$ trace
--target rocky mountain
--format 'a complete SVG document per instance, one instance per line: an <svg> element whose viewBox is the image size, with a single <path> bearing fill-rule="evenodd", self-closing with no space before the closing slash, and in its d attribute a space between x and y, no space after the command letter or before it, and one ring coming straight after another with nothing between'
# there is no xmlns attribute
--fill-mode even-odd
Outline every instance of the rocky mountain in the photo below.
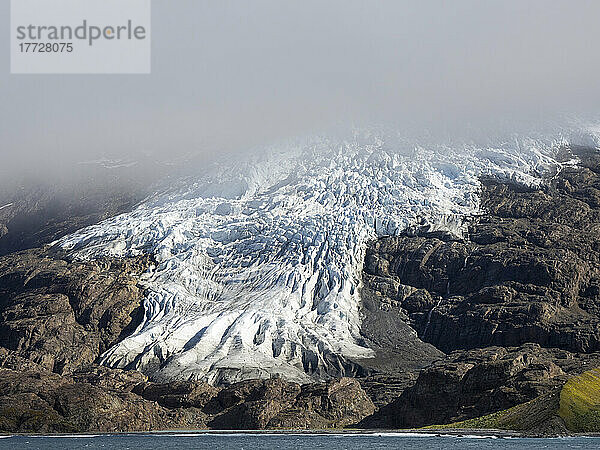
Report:
<svg viewBox="0 0 600 450"><path fill-rule="evenodd" d="M70 262L50 248L41 248L10 254L0 259L0 346L36 363L45 369L59 374L70 373L94 363L102 353L136 329L143 315L143 289L138 286L139 278L151 263L148 256L132 259L105 259L84 263Z"/></svg>
<svg viewBox="0 0 600 450"><path fill-rule="evenodd" d="M535 342L546 347L555 347L576 352L600 351L598 306L600 302L600 245L598 239L600 216L600 185L597 173L588 167L580 169L566 169L543 190L525 190L494 181L484 181L483 207L490 212L470 226L468 239L462 240L442 235L401 236L380 239L366 252L366 282L385 292L395 291L389 298L405 310L421 339L446 352L494 345L513 346L526 342Z"/></svg>
<svg viewBox="0 0 600 450"><path fill-rule="evenodd" d="M482 204L486 213L470 222L468 233L462 240L442 232L379 238L367 250L364 275L366 302L377 305L388 317L388 322L403 320L413 328L419 339L448 354L421 371L415 383L364 423L368 426L411 427L454 422L502 410L550 392L565 382L568 377L599 365L598 340L600 325L597 313L600 298L598 289L600 210L596 197L600 191L600 169L597 152L576 148L582 160L580 167L563 169L537 190L486 178L482 184Z"/></svg>
<svg viewBox="0 0 600 450"><path fill-rule="evenodd" d="M598 307L599 303L600 163L595 149L571 148L538 183L483 175L471 184L471 173L460 172L458 161L444 160L443 174L459 173L417 185L403 193L402 202L390 203L394 191L373 199L373 192L384 190L384 175L392 174L406 184L409 173L402 159L386 159L381 152L358 153L346 162L355 165L354 192L343 183L349 172L324 171L319 179L324 159L295 177L277 172L284 180L262 191L247 178L240 194L223 201L223 190L232 190L230 181L200 183L183 194L176 188L126 214L69 236L55 244L0 256L0 429L10 432L113 431L185 428L325 428L330 427L401 428L458 422L502 411L537 398L552 399L569 378L600 365ZM368 221L370 211L359 207L364 194L390 217L412 201L414 215L441 207L449 198L439 197L437 205L416 202L436 192L451 192L457 215L440 230L425 220L389 236L390 222ZM529 432L565 432L569 427L550 413L553 422L532 422ZM318 216L321 226L332 233L303 242ZM381 185L365 191L359 171L367 178L380 177ZM310 206L313 212L294 222L283 216ZM355 221L336 213L345 202L352 206ZM295 229L305 234L278 241L268 239ZM333 178L341 189L333 196L326 195ZM128 232L136 227L151 232L149 236ZM481 200L479 209L469 202L473 193ZM420 168L431 177L431 161ZM266 301L268 292L276 292L274 303ZM573 159L575 153L579 165L559 163ZM314 335L320 329L330 329L329 335Z"/></svg>
<svg viewBox="0 0 600 450"><path fill-rule="evenodd" d="M145 315L137 331L104 353L102 363L111 367L139 370L158 381L198 379L213 384L226 384L250 378L268 378L275 373L298 383L325 381L333 377L361 375L361 369L353 361L374 360L375 352L362 336L362 268L368 243L378 237L403 235L404 230L446 230L460 236L466 231L466 220L480 211L479 176L485 174L506 177L533 186L541 182L538 172L555 170L562 165L552 157L553 147L541 142L523 142L521 147L416 148L374 135L357 136L350 140L316 139L283 145L243 159L206 168L194 176L170 182L131 211L68 235L56 244L78 262L107 257L123 258L151 254L157 264L145 274ZM411 367L422 365L438 351L424 344L420 350L426 358L415 355Z"/></svg>

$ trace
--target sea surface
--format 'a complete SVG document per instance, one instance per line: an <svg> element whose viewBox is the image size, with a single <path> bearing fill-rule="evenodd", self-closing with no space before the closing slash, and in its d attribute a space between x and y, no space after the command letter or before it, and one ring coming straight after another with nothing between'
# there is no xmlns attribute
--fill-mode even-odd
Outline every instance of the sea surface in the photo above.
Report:
<svg viewBox="0 0 600 450"><path fill-rule="evenodd" d="M237 433L226 434L208 433L170 433L166 434L77 435L48 437L44 436L9 436L0 438L0 449L112 449L158 449L163 450L168 448L187 449L246 449L250 450L273 449L291 450L296 449L326 449L330 450L347 449L495 449L600 449L600 437L538 438L522 438L474 435L427 435L411 433L341 434L259 434Z"/></svg>

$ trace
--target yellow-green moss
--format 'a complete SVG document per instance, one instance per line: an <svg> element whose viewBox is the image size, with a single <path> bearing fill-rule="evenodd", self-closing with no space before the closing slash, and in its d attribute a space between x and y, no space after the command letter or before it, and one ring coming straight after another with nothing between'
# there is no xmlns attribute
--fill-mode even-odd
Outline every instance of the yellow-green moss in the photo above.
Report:
<svg viewBox="0 0 600 450"><path fill-rule="evenodd" d="M600 368L596 368L570 380L564 385L560 395L560 403L559 414L563 419L570 430L577 432L600 432Z"/></svg>

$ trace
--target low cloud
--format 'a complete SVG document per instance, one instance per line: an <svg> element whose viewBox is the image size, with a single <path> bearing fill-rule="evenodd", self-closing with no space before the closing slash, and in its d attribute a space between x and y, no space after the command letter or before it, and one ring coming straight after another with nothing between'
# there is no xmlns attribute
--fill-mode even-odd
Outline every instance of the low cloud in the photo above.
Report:
<svg viewBox="0 0 600 450"><path fill-rule="evenodd" d="M408 134L431 133L446 136L508 132L563 120L591 120L596 117L600 100L600 58L596 50L600 37L600 3L594 0L568 1L521 0L484 1L290 1L238 1L154 0L152 30L153 54L151 75L116 76L9 75L9 56L5 45L0 54L0 112L1 178L25 172L38 178L69 175L74 163L103 158L134 159L142 156L163 161L176 160L192 153L209 158L215 154L244 152L256 146L292 136L372 124L386 124ZM9 18L9 3L0 4L1 16ZM8 37L8 21L2 21L0 31Z"/></svg>

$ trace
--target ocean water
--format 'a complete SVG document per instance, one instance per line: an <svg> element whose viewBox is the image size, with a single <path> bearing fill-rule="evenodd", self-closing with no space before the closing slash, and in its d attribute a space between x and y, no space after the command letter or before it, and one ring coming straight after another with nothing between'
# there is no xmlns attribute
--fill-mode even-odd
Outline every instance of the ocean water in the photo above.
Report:
<svg viewBox="0 0 600 450"><path fill-rule="evenodd" d="M168 448L187 449L247 449L251 450L274 449L308 449L312 450L321 449L335 450L352 449L518 449L600 449L600 437L540 438L516 438L466 435L462 436L444 435L439 436L407 433L347 434L258 434L236 433L227 434L207 433L175 433L168 434L77 435L48 437L44 436L10 436L0 439L0 449L112 449L158 449L163 450Z"/></svg>

